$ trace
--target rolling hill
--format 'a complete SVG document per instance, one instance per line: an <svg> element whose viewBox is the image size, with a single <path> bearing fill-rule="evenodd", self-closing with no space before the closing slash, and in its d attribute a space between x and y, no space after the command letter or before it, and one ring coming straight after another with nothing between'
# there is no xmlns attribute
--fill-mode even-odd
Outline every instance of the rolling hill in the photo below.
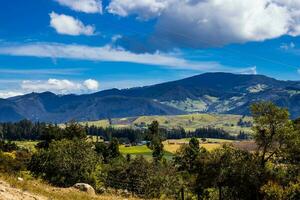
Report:
<svg viewBox="0 0 300 200"><path fill-rule="evenodd" d="M269 100L274 102L278 105L289 109L293 118L300 116L300 82L296 81L282 81L261 75L247 75L224 73L207 73L175 81L149 86L120 90L116 89L106 90L91 94L79 95L57 95L49 92L39 93L33 93L21 96L0 100L0 121L16 121L25 118L35 121L57 122L58 123L65 122L70 120L87 121L109 118L114 118L149 115L174 115L192 113L211 113L234 114L246 115L249 114L249 105L255 102L263 100Z"/></svg>

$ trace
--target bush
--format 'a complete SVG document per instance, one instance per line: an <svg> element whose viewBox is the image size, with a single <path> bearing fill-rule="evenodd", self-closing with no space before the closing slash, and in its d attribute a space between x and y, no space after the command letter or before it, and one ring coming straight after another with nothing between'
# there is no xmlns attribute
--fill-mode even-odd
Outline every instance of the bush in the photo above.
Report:
<svg viewBox="0 0 300 200"><path fill-rule="evenodd" d="M19 149L17 145L14 143L9 141L7 142L3 140L0 140L0 150L4 152L9 152L14 151Z"/></svg>
<svg viewBox="0 0 300 200"><path fill-rule="evenodd" d="M88 183L94 186L95 182L93 175L95 171L97 164L100 160L97 156L95 152L92 148L92 145L84 140L62 140L60 141L55 141L51 143L48 149L40 149L37 153L33 155L29 167L30 170L34 175L39 176L58 186L68 187L78 182Z"/></svg>
<svg viewBox="0 0 300 200"><path fill-rule="evenodd" d="M27 169L27 164L31 157L31 155L28 151L24 150L20 150L13 154L14 153L6 153L0 152L0 172L2 172L14 174L20 172L18 171L23 171Z"/></svg>

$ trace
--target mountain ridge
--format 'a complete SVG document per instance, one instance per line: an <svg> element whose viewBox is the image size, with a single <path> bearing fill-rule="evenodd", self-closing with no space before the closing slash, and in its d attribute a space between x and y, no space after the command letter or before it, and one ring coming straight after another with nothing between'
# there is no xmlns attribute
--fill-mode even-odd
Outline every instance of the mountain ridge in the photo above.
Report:
<svg viewBox="0 0 300 200"><path fill-rule="evenodd" d="M24 118L36 121L40 121L55 122L59 123L74 120L84 121L89 120L147 115L170 115L192 113L198 112L203 113L241 114L244 115L249 115L249 105L255 102L264 100L275 102L277 105L288 108L291 112L291 117L294 118L300 115L300 81L282 81L262 75L247 75L218 72L216 73L206 73L174 81L147 86L127 89L110 89L90 94L76 95L72 94L64 95L57 95L50 92L36 93L32 93L0 100L0 121L16 121Z"/></svg>

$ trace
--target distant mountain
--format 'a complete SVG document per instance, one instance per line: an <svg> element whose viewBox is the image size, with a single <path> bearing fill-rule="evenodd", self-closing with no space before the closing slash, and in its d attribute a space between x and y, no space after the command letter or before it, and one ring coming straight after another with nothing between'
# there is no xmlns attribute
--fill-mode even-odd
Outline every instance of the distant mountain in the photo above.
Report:
<svg viewBox="0 0 300 200"><path fill-rule="evenodd" d="M40 93L33 93L21 96L0 100L0 121L15 121L25 118L36 121L59 122L65 122L73 119L82 121L109 118L125 117L145 115L170 115L199 112L204 113L217 113L240 114L245 115L249 114L249 107L252 103L263 100L270 100L274 102L278 105L289 109L293 118L300 116L300 82L296 81L281 81L261 75L244 75L225 73L207 73L176 81L159 84L151 86L120 90L116 89L107 90L87 95L56 95L50 92Z"/></svg>

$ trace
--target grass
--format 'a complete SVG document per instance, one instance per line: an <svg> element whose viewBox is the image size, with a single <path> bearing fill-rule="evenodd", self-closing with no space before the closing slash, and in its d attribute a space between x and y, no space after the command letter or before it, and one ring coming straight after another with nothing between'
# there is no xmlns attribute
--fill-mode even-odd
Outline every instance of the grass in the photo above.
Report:
<svg viewBox="0 0 300 200"><path fill-rule="evenodd" d="M141 146L137 146L125 147L124 145L120 145L120 152L124 155L130 154L131 155L134 157L143 155L146 159L152 159L152 150L151 150L145 145ZM164 157L169 160L173 158L174 154L166 149L164 149Z"/></svg>
<svg viewBox="0 0 300 200"><path fill-rule="evenodd" d="M121 145L120 148L120 152L123 154L128 154L145 155L149 154L150 156L152 153L152 152L146 145L140 146L136 146L126 147L123 145Z"/></svg>
<svg viewBox="0 0 300 200"><path fill-rule="evenodd" d="M120 145L120 152L124 155L125 155L129 154L135 157L136 156L143 155L145 158L150 159L152 158L152 152L146 145L140 146L135 146L125 147L125 145ZM167 159L171 159L174 155L173 154L183 145L177 143L188 143L190 139L191 138L183 138L185 139L168 140L162 143L164 144L165 156ZM206 142L204 143L199 139L201 146L205 148L210 151L217 148L221 147L223 143L230 143L234 142L233 140L219 139L212 138L208 138ZM35 141L14 141L19 147L28 149L32 152L36 152L35 145L39 142ZM95 137L92 137L88 139L92 141L96 141Z"/></svg>
<svg viewBox="0 0 300 200"><path fill-rule="evenodd" d="M155 120L159 122L162 127L171 129L172 128L176 128L181 127L188 131L193 131L198 128L205 127L221 128L233 135L237 135L241 131L248 133L252 133L251 128L247 127L242 127L237 125L238 121L243 117L240 115L218 114L188 114L186 115L162 116L150 116L132 117L126 118L112 119L112 127L119 128L129 128L144 127L146 128L148 124ZM82 124L86 124L93 125L100 127L104 127L104 128L109 126L108 120L98 120L100 121L86 122L82 122ZM243 120L246 121L252 121L252 117L244 117Z"/></svg>
<svg viewBox="0 0 300 200"><path fill-rule="evenodd" d="M13 188L17 188L23 191L26 191L36 195L46 197L46 199L57 200L110 200L114 199L115 200L120 200L125 199L124 197L112 195L111 194L97 195L92 196L83 192L70 188L60 188L54 187L50 185L43 181L34 179L28 176L24 178L24 181L18 181L16 176L10 176L7 174L0 174L0 179L6 182L12 186ZM138 198L125 198L129 200L134 200Z"/></svg>
<svg viewBox="0 0 300 200"><path fill-rule="evenodd" d="M211 151L217 148L219 148L225 143L231 143L235 142L233 140L217 139L211 138L207 138L205 143L203 143L199 138L200 144L200 146L203 147L209 151ZM174 154L175 153L180 149L182 145L187 144L190 140L190 138L183 138L185 139L168 140L163 143L164 144L164 148L165 150Z"/></svg>

